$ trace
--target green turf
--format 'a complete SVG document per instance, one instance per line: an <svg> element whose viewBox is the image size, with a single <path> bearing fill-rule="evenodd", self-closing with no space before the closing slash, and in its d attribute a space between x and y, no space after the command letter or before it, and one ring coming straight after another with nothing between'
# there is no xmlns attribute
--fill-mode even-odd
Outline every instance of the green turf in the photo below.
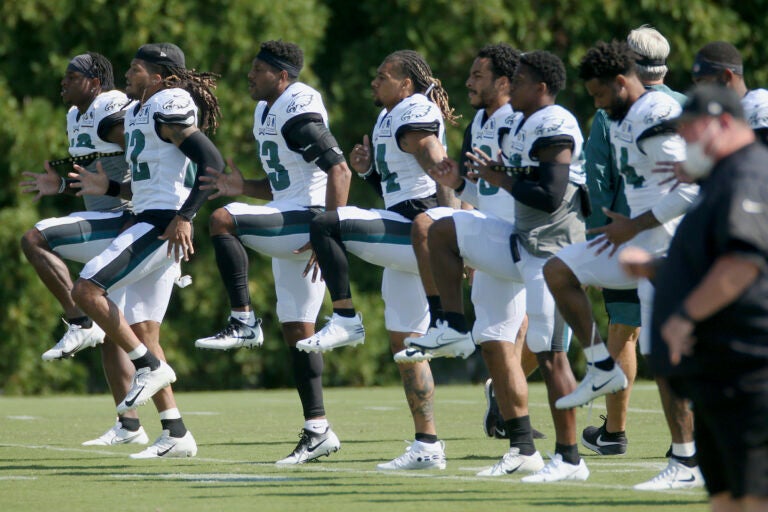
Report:
<svg viewBox="0 0 768 512"><path fill-rule="evenodd" d="M477 478L475 472L496 462L506 449L506 442L486 438L481 429L484 400L481 386L438 386L435 409L440 437L446 441L448 467L445 471L387 474L375 471L375 464L399 456L414 433L400 388L335 388L326 390L326 410L342 443L341 451L317 463L281 470L272 463L292 451L302 422L294 390L178 394L177 398L186 423L198 441L199 455L191 459L136 461L127 458L137 447L80 447L82 441L102 433L111 424L111 400L106 396L0 397L0 510L5 511L213 511L339 511L532 511L702 511L707 509L705 491L637 492L630 487L651 477L664 467L669 438L653 384L644 381L635 387L629 418L629 451L624 457L598 457L582 452L592 473L588 481L552 484L521 484L518 477ZM554 451L553 431L542 385L531 386L531 416L534 426L550 437L536 443L542 454ZM159 435L158 415L150 404L140 411L150 438ZM587 423L588 409L579 410L579 432ZM605 410L601 403L592 410L592 425Z"/></svg>

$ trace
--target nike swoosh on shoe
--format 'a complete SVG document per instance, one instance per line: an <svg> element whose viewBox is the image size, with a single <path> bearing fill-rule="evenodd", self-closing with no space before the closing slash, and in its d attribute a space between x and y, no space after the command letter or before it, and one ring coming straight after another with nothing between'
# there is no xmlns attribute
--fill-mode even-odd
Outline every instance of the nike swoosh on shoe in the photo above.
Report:
<svg viewBox="0 0 768 512"><path fill-rule="evenodd" d="M169 453L176 445L175 444L173 445L167 449L162 451L158 451L157 454L157 455L161 457Z"/></svg>
<svg viewBox="0 0 768 512"><path fill-rule="evenodd" d="M134 396L131 400L128 400L126 396L125 402L126 406L132 406L140 394L143 390L145 386L142 386Z"/></svg>
<svg viewBox="0 0 768 512"><path fill-rule="evenodd" d="M592 385L592 391L595 392L603 388L604 387L613 380L614 380L615 376L615 375L609 379L604 382L598 386Z"/></svg>
<svg viewBox="0 0 768 512"><path fill-rule="evenodd" d="M602 447L622 444L621 442L603 441L602 439L602 435L599 435L597 439L596 438L596 443L597 445Z"/></svg>

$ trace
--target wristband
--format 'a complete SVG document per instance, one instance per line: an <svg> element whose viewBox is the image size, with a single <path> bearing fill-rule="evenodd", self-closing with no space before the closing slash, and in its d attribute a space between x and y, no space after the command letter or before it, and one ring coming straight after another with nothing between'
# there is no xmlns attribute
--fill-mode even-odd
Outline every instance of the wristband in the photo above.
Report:
<svg viewBox="0 0 768 512"><path fill-rule="evenodd" d="M465 188L466 186L466 180L464 179L462 179L461 183L458 187L454 189L454 192L457 194L461 194Z"/></svg>
<svg viewBox="0 0 768 512"><path fill-rule="evenodd" d="M489 167L491 171L500 172L504 172L507 176L511 177L515 177L523 175L530 175L533 171L532 167L528 166L519 167L499 165L494 164Z"/></svg>
<svg viewBox="0 0 768 512"><path fill-rule="evenodd" d="M675 314L680 317L689 322L695 324L696 322L689 314L686 309L684 305L685 304L681 304L679 308L677 309Z"/></svg>
<svg viewBox="0 0 768 512"><path fill-rule="evenodd" d="M113 180L109 180L108 188L105 195L115 197L119 197L121 189L121 184L118 182Z"/></svg>
<svg viewBox="0 0 768 512"><path fill-rule="evenodd" d="M357 176L363 179L367 178L373 171L374 167L375 166L371 165L368 170L364 173L357 173L356 171Z"/></svg>
<svg viewBox="0 0 768 512"><path fill-rule="evenodd" d="M62 176L61 181L57 194L62 194L66 188L67 186L67 181Z"/></svg>

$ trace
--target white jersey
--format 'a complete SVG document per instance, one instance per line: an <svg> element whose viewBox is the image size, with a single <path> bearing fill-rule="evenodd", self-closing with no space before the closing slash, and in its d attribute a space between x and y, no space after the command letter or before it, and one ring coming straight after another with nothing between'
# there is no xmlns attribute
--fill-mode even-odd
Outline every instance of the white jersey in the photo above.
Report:
<svg viewBox="0 0 768 512"><path fill-rule="evenodd" d="M270 108L265 101L260 101L255 108L253 133L256 141L258 155L269 180L274 200L288 201L301 206L325 206L327 175L314 163L305 161L302 154L289 148L282 131L285 125L294 117L305 114L319 114L327 127L328 117L320 92L300 82L295 82L289 86L273 104Z"/></svg>
<svg viewBox="0 0 768 512"><path fill-rule="evenodd" d="M123 151L118 144L104 140L98 134L99 124L106 118L117 113L127 105L130 101L122 91L112 90L98 94L85 113L81 114L77 107L71 107L67 114L67 129L69 144L69 154L74 157L97 153L109 153Z"/></svg>
<svg viewBox="0 0 768 512"><path fill-rule="evenodd" d="M586 176L583 166L583 137L576 118L567 110L559 105L553 104L540 109L527 118L518 116L510 134L502 143L503 155L508 164L515 167L539 167L539 162L535 154L538 149L542 139L555 138L567 138L572 139L572 155L569 167L569 181L576 185L586 184Z"/></svg>
<svg viewBox="0 0 768 512"><path fill-rule="evenodd" d="M500 149L500 140L504 132L511 132L522 114L514 112L510 104L506 103L483 122L485 115L485 110L481 109L476 113L471 126L471 148L477 147L493 159L497 156ZM477 206L481 211L492 214L511 223L515 222L514 197L506 191L500 191L499 187L491 185L481 178L477 184Z"/></svg>
<svg viewBox="0 0 768 512"><path fill-rule="evenodd" d="M439 107L422 94L415 94L398 103L391 111L383 110L378 117L373 133L373 145L375 166L381 176L381 185L385 208L389 208L403 201L428 197L436 193L436 184L422 169L415 157L401 150L398 139L403 133L414 130L422 130L434 133L445 147L445 133L444 120Z"/></svg>
<svg viewBox="0 0 768 512"><path fill-rule="evenodd" d="M747 92L747 94L742 98L741 103L744 110L745 117L753 130L768 128L768 90L764 89L755 89Z"/></svg>
<svg viewBox="0 0 768 512"><path fill-rule="evenodd" d="M668 179L667 175L653 172L657 161L685 161L685 142L680 136L660 127L662 121L676 117L681 113L681 107L677 101L666 93L655 91L648 91L633 103L623 120L610 122L610 141L614 151L616 167L622 175L625 183L625 192L630 210L633 217L648 211L658 203L661 196L668 194L674 183L660 184Z"/></svg>
<svg viewBox="0 0 768 512"><path fill-rule="evenodd" d="M189 93L183 89L173 88L158 91L142 104L137 103L129 108L125 117L126 159L131 169L132 202L136 214L150 209L169 210L178 210L187 198L194 183L197 170L195 165L171 142L162 140L158 134L160 124L175 124L185 126L197 126L198 109Z"/></svg>

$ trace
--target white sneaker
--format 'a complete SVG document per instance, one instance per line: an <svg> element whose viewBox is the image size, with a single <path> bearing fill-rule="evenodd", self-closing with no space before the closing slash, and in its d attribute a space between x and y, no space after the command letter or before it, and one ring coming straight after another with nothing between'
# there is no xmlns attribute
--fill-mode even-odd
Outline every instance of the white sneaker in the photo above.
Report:
<svg viewBox="0 0 768 512"><path fill-rule="evenodd" d="M408 470L435 469L444 470L446 467L446 462L444 450L445 444L440 440L435 443L424 443L416 440L407 447L405 453L394 459L386 463L377 464L377 470Z"/></svg>
<svg viewBox="0 0 768 512"><path fill-rule="evenodd" d="M276 461L276 465L290 465L301 464L318 458L322 456L328 456L332 453L336 452L340 449L341 445L340 441L336 435L329 426L324 433L316 433L306 429L301 429L299 442L291 454L280 460Z"/></svg>
<svg viewBox="0 0 768 512"><path fill-rule="evenodd" d="M194 457L197 453L197 445L189 429L182 438L171 437L168 430L163 430L161 435L155 441L151 446L140 452L130 455L131 459L171 458L175 458Z"/></svg>
<svg viewBox="0 0 768 512"><path fill-rule="evenodd" d="M395 354L394 360L399 363L409 363L429 360L435 357L457 357L468 358L475 350L475 344L470 333L461 333L449 327L447 321L437 320L435 328L429 329L425 335L421 337L405 338L404 343L407 348Z"/></svg>
<svg viewBox="0 0 768 512"><path fill-rule="evenodd" d="M149 367L144 367L137 370L133 378L132 385L123 401L117 407L118 414L135 409L148 401L159 391L176 381L176 376L172 368L165 361L160 361L160 366L156 369L151 371Z"/></svg>
<svg viewBox="0 0 768 512"><path fill-rule="evenodd" d="M668 466L657 475L648 481L638 484L633 487L636 490L657 490L684 489L700 487L704 487L704 480L702 475L698 466L690 467L683 464L674 457L670 457Z"/></svg>
<svg viewBox="0 0 768 512"><path fill-rule="evenodd" d="M590 473L583 458L581 458L579 464L570 464L563 461L561 454L557 453L550 456L550 462L537 472L531 475L522 478L521 481L527 483L536 483L553 482L567 480L578 480L583 481L588 479Z"/></svg>
<svg viewBox="0 0 768 512"><path fill-rule="evenodd" d="M296 348L306 352L323 352L346 346L353 346L364 343L365 335L365 331L362 321L362 317L359 312L355 317L350 318L341 316L335 313L330 317L325 317L329 320L323 328L312 336L296 343Z"/></svg>
<svg viewBox="0 0 768 512"><path fill-rule="evenodd" d="M68 330L56 345L42 354L42 360L48 360L65 359L73 356L78 352L86 348L93 347L104 342L105 332L94 322L91 327L87 329L75 324L70 324L63 320L68 327Z"/></svg>
<svg viewBox="0 0 768 512"><path fill-rule="evenodd" d="M501 476L519 472L535 473L542 469L545 465L543 459L538 451L529 456L521 455L518 448L512 446L508 453L504 454L500 461L493 466L477 473L477 476Z"/></svg>
<svg viewBox="0 0 768 512"><path fill-rule="evenodd" d="M230 316L228 325L215 335L208 337L199 339L195 341L195 347L203 349L226 350L235 348L246 347L246 348L259 347L263 344L263 334L261 326L261 319L256 319L255 326L250 326Z"/></svg>
<svg viewBox="0 0 768 512"><path fill-rule="evenodd" d="M147 444L149 439L145 431L141 425L137 431L131 431L123 428L121 422L117 421L115 425L99 437L82 443L82 446L107 446L125 444Z"/></svg>
<svg viewBox="0 0 768 512"><path fill-rule="evenodd" d="M614 364L614 368L609 371L602 370L592 364L588 366L587 373L582 381L573 392L558 399L555 404L556 409L569 409L584 405L589 402L601 396L623 390L628 386L628 381L626 376L618 364Z"/></svg>

